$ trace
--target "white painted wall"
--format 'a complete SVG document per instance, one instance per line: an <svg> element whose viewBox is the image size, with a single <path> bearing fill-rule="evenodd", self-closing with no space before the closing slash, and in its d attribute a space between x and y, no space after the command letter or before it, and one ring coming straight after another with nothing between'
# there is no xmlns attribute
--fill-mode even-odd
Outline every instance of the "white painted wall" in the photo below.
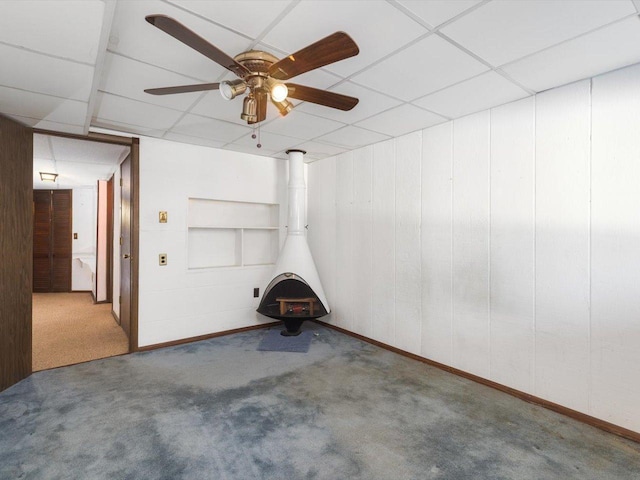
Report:
<svg viewBox="0 0 640 480"><path fill-rule="evenodd" d="M286 217L286 161L198 146L142 137L140 141L140 222L139 295L139 345L144 346L269 322L268 318L255 313L260 298L253 298L253 287L260 287L261 294L272 277L274 266L224 267L189 270L187 264L187 210L189 197L196 198L280 204L281 239ZM168 211L168 224L159 224L158 211ZM160 267L157 258L160 253L168 254L168 264Z"/></svg>
<svg viewBox="0 0 640 480"><path fill-rule="evenodd" d="M107 181L98 180L97 197L98 206L97 213L97 244L95 285L94 296L97 302L107 301L107 280L108 276L107 261L108 256L107 253L108 228L107 221Z"/></svg>
<svg viewBox="0 0 640 480"><path fill-rule="evenodd" d="M309 164L309 242L333 312L326 320L360 334L639 432L640 420L640 210L640 64L358 150Z"/></svg>
<svg viewBox="0 0 640 480"><path fill-rule="evenodd" d="M72 291L91 291L93 287L93 275L95 268L96 224L96 201L97 195L95 187L76 187L72 191L72 229L79 237L72 240Z"/></svg>

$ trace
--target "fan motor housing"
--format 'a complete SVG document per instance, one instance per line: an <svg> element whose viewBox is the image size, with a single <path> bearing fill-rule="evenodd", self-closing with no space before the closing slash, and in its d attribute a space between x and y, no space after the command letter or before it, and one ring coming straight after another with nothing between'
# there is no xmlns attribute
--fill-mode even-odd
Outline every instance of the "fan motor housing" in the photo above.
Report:
<svg viewBox="0 0 640 480"><path fill-rule="evenodd" d="M234 57L234 60L241 64L253 73L266 75L270 67L279 60L278 58L273 55L263 51L252 50L244 52Z"/></svg>

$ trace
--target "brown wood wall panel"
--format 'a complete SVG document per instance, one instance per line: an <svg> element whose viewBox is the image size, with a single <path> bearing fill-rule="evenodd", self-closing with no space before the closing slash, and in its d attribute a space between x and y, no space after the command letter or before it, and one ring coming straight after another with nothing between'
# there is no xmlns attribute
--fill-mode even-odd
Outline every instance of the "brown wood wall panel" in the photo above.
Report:
<svg viewBox="0 0 640 480"><path fill-rule="evenodd" d="M0 251L3 257L0 267L0 391L10 386L31 374L32 366L31 337L32 295L32 253L33 199L32 195L33 173L33 138L31 129L0 115L0 230Z"/></svg>

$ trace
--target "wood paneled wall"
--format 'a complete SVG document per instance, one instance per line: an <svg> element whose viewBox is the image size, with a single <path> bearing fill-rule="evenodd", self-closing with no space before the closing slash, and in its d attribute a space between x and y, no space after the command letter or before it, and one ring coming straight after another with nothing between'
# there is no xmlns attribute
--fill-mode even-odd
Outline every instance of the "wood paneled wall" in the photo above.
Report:
<svg viewBox="0 0 640 480"><path fill-rule="evenodd" d="M0 251L2 255L0 266L0 388L1 391L29 375L32 368L31 350L32 274L32 226L33 142L31 129L10 120L0 115Z"/></svg>

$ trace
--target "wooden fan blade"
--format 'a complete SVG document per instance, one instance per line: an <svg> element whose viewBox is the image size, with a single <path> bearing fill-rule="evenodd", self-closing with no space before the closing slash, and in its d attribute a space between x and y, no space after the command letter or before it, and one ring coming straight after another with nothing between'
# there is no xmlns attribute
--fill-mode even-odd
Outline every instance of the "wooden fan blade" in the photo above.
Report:
<svg viewBox="0 0 640 480"><path fill-rule="evenodd" d="M235 74L241 78L250 73L245 67L185 26L174 19L165 15L156 14L146 16L145 19L151 24L185 44L189 46Z"/></svg>
<svg viewBox="0 0 640 480"><path fill-rule="evenodd" d="M311 70L357 55L359 52L359 48L350 36L343 32L336 32L273 64L269 69L268 74L275 79L286 80Z"/></svg>
<svg viewBox="0 0 640 480"><path fill-rule="evenodd" d="M288 83L286 85L289 91L288 96L292 98L317 104L346 111L353 109L358 104L359 100L358 98L348 96L311 87Z"/></svg>
<svg viewBox="0 0 640 480"><path fill-rule="evenodd" d="M205 84L199 84L178 86L147 89L143 90L147 93L155 95L166 95L173 94L194 92L210 90L217 90L219 87L219 83L209 83Z"/></svg>

